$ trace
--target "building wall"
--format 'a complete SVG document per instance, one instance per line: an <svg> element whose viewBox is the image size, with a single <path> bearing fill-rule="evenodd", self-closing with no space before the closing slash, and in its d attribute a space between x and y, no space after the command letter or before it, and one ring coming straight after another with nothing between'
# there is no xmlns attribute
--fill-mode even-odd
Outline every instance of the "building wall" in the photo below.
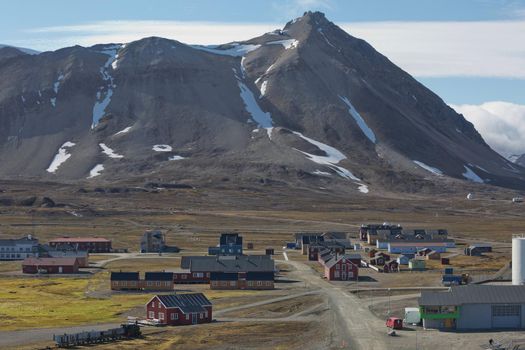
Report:
<svg viewBox="0 0 525 350"><path fill-rule="evenodd" d="M114 290L139 290L140 288L139 281L111 281L111 289Z"/></svg>
<svg viewBox="0 0 525 350"><path fill-rule="evenodd" d="M243 280L233 281L212 280L210 283L210 289L219 290L234 290L238 289L243 290L267 290L274 289L274 281L249 281Z"/></svg>
<svg viewBox="0 0 525 350"><path fill-rule="evenodd" d="M390 253L401 254L413 254L417 253L417 251L425 248L429 248L437 252L442 253L446 252L446 246L434 246L430 245L426 246L398 246L390 244L388 246L388 252Z"/></svg>
<svg viewBox="0 0 525 350"><path fill-rule="evenodd" d="M78 250L85 250L91 253L102 253L111 252L112 246L111 241L107 242L73 242L66 240L62 241L49 242L49 246L55 247L64 244L70 244L77 247Z"/></svg>
<svg viewBox="0 0 525 350"><path fill-rule="evenodd" d="M172 290L174 289L174 285L173 281L153 281L149 280L147 281L141 281L141 287L145 290Z"/></svg>
<svg viewBox="0 0 525 350"><path fill-rule="evenodd" d="M210 273L208 272L178 272L174 273L174 283L177 284L206 284L210 282L209 277L210 279Z"/></svg>
<svg viewBox="0 0 525 350"><path fill-rule="evenodd" d="M354 280L358 278L358 267L353 264L349 262L343 263L341 259L336 264L329 268L325 266L325 275L326 279L332 281L337 280L341 281L341 280ZM343 270L346 277L343 279ZM343 266L345 266L344 271Z"/></svg>
<svg viewBox="0 0 525 350"><path fill-rule="evenodd" d="M38 265L22 265L22 272L25 273L32 274L39 273L39 271L46 271L42 273L57 274L61 273L63 274L74 273L78 273L78 265L72 265L58 266L50 265L52 266Z"/></svg>
<svg viewBox="0 0 525 350"><path fill-rule="evenodd" d="M33 242L29 243L18 243L15 245L10 245L0 246L0 260L23 260L28 257L35 256L36 251L37 247Z"/></svg>

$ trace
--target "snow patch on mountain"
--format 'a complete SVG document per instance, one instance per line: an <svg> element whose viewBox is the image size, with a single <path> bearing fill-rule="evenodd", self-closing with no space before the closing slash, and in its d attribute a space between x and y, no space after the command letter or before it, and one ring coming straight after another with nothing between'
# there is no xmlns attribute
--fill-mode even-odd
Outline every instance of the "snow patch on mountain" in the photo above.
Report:
<svg viewBox="0 0 525 350"><path fill-rule="evenodd" d="M259 99L260 99L264 96L266 92L267 86L268 81L266 80L262 82L260 89L260 94Z"/></svg>
<svg viewBox="0 0 525 350"><path fill-rule="evenodd" d="M484 183L483 179L480 178L473 170L468 167L464 165L465 171L466 172L462 174L467 180L478 183Z"/></svg>
<svg viewBox="0 0 525 350"><path fill-rule="evenodd" d="M419 166L427 171L439 176L443 176L443 172L439 169L428 165L422 162L415 160L412 161Z"/></svg>
<svg viewBox="0 0 525 350"><path fill-rule="evenodd" d="M322 36L327 44L336 49L337 49L336 46L333 45L328 39L324 33L322 29L323 28L318 28L317 30Z"/></svg>
<svg viewBox="0 0 525 350"><path fill-rule="evenodd" d="M168 159L168 160L173 161L186 159L186 158L179 155L173 155L175 156L170 156Z"/></svg>
<svg viewBox="0 0 525 350"><path fill-rule="evenodd" d="M241 99L243 100L245 107L249 114L251 115L253 120L259 125L257 126L267 129L273 127L273 121L270 113L262 111L255 98L253 93L241 79L238 75L235 74L239 86ZM272 134L269 132L269 136Z"/></svg>
<svg viewBox="0 0 525 350"><path fill-rule="evenodd" d="M369 193L369 189L367 185L363 184L360 184L358 188L358 190L362 193L366 194Z"/></svg>
<svg viewBox="0 0 525 350"><path fill-rule="evenodd" d="M127 127L124 129L114 134L114 136L115 136L128 133L131 129L132 127L130 126L128 127Z"/></svg>
<svg viewBox="0 0 525 350"><path fill-rule="evenodd" d="M67 141L59 148L57 153L52 161L46 171L50 173L55 173L61 165L71 157L71 153L68 153L68 148L70 148L76 145L75 143L68 141Z"/></svg>
<svg viewBox="0 0 525 350"><path fill-rule="evenodd" d="M107 146L107 145L103 143L99 143L99 145L102 149L102 153L106 154L109 157L115 159L119 159L124 157L125 156L115 153L115 151Z"/></svg>
<svg viewBox="0 0 525 350"><path fill-rule="evenodd" d="M320 171L322 170L315 170L315 171L311 173L315 175L326 176L331 176L332 174L328 172Z"/></svg>
<svg viewBox="0 0 525 350"><path fill-rule="evenodd" d="M225 55L229 56L240 57L244 56L250 52L258 49L261 45L246 44L232 43L230 48L224 49L219 48L219 45L209 45L205 46L201 45L192 45L193 48L196 49L220 55Z"/></svg>
<svg viewBox="0 0 525 350"><path fill-rule="evenodd" d="M56 95L57 93L58 95L59 88L61 83L64 78L64 76L61 72L57 78L53 85L53 89Z"/></svg>
<svg viewBox="0 0 525 350"><path fill-rule="evenodd" d="M100 120L104 115L107 107L111 101L113 91L116 87L114 80L110 73L110 67L115 60L119 49L123 45L114 45L106 47L99 52L108 56L108 58L104 65L100 69L100 73L106 85L101 87L101 91L97 91L96 101L93 108L92 119L92 129L97 126Z"/></svg>
<svg viewBox="0 0 525 350"><path fill-rule="evenodd" d="M333 147L307 137L300 133L293 130L293 133L323 151L327 156L321 156L312 154L296 149L298 151L305 155L309 159L315 163L327 166L337 172L341 177L360 182L361 180L355 176L348 170L342 167L335 165L347 157L341 152Z"/></svg>
<svg viewBox="0 0 525 350"><path fill-rule="evenodd" d="M339 98L346 104L349 109L349 114L353 117L357 124L365 135L372 143L376 143L376 137L374 133L371 128L367 125L365 121L362 117L354 107L348 98L343 96L339 95Z"/></svg>
<svg viewBox="0 0 525 350"><path fill-rule="evenodd" d="M152 150L158 152L168 152L172 151L172 147L170 145L162 144L157 144L152 147Z"/></svg>
<svg viewBox="0 0 525 350"><path fill-rule="evenodd" d="M265 44L274 45L281 45L283 46L285 50L292 49L297 47L299 43L299 41L295 39L284 39L286 40L281 40L268 42Z"/></svg>
<svg viewBox="0 0 525 350"><path fill-rule="evenodd" d="M101 164L96 164L95 167L90 170L90 175L87 177L88 179L93 178L100 175L103 170L104 170L104 166Z"/></svg>

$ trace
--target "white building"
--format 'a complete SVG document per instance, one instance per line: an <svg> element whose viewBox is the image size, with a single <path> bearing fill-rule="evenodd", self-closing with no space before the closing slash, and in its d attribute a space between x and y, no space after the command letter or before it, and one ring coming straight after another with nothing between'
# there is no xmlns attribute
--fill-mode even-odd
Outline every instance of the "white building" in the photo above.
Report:
<svg viewBox="0 0 525 350"><path fill-rule="evenodd" d="M28 257L37 255L38 245L38 239L34 238L30 235L29 236L17 239L0 239L0 260L23 260Z"/></svg>

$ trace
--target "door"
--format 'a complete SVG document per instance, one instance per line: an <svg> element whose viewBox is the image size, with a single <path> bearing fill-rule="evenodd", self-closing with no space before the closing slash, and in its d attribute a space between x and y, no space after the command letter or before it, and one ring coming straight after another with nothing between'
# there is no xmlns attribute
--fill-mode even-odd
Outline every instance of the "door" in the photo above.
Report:
<svg viewBox="0 0 525 350"><path fill-rule="evenodd" d="M193 313L191 314L192 320L192 324L194 325L198 323L198 315L197 313Z"/></svg>
<svg viewBox="0 0 525 350"><path fill-rule="evenodd" d="M517 304L510 304L506 305L492 305L492 327L501 329L506 328L513 329L520 328L521 324L521 305Z"/></svg>
<svg viewBox="0 0 525 350"><path fill-rule="evenodd" d="M342 271L341 274L341 279L343 280L347 280L347 275L346 271Z"/></svg>
<svg viewBox="0 0 525 350"><path fill-rule="evenodd" d="M57 272L62 273L63 273L63 267L61 266L60 265L58 270L60 270Z"/></svg>

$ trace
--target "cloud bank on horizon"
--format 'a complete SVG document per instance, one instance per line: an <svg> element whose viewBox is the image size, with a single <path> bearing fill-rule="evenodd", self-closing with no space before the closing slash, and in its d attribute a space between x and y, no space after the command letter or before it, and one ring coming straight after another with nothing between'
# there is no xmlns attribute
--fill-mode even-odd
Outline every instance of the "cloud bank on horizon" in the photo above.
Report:
<svg viewBox="0 0 525 350"><path fill-rule="evenodd" d="M525 153L525 106L502 101L486 102L480 105L451 105L457 112L463 114L467 120L473 123L485 140L495 151L506 157L514 155L520 155Z"/></svg>

